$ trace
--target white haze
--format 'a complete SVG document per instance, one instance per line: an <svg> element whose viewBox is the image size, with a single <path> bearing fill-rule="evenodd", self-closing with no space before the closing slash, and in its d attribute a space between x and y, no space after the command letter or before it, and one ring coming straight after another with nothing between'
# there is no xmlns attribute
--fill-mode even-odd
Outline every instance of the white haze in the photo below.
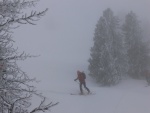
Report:
<svg viewBox="0 0 150 113"><path fill-rule="evenodd" d="M15 46L19 47L19 52L25 51L27 53L34 55L41 55L36 58L30 58L24 61L18 62L23 71L24 71L31 77L35 77L42 82L36 85L39 89L48 90L53 90L54 92L58 92L63 90L67 92L70 87L75 88L77 84L73 84L73 80L76 76L76 71L78 70L85 71L86 74L88 74L88 60L90 57L90 49L93 44L93 37L95 26L98 20L106 8L110 8L114 11L115 15L117 15L122 18L126 14L131 10L136 13L139 19L143 22L144 26L148 32L145 36L149 35L150 27L147 25L150 25L150 17L149 13L150 9L150 0L41 0L34 10L43 10L48 7L49 9L45 16L40 19L42 20L35 22L37 26L27 25L23 25L19 28L14 30L13 38L15 41ZM48 94L50 98L52 94ZM91 88L94 86L88 86ZM96 90L98 88L92 88ZM75 113L81 113L80 111ZM69 83L71 86L69 87Z"/></svg>
<svg viewBox="0 0 150 113"><path fill-rule="evenodd" d="M140 20L144 22L149 22L150 18L149 12L150 6L150 0L45 0L41 0L34 10L44 10L45 8L49 8L49 10L45 16L39 21L38 21L36 26L26 25L20 27L19 29L15 30L14 38L16 46L18 46L20 51L26 51L27 53L41 55L41 56L35 59L30 60L23 62L23 67L27 69L26 71L30 74L30 72L35 73L35 71L31 71L38 67L38 63L47 69L43 71L46 73L50 73L52 71L67 72L72 75L78 69L87 71L88 62L87 61L90 56L90 49L93 44L93 39L92 41L95 26L99 18L103 12L106 8L110 8L114 11L115 15L123 16L131 10L137 14ZM25 62L29 62L29 64L25 65ZM146 23L147 26L150 23ZM41 76L40 74L35 76ZM36 61L36 66L35 64Z"/></svg>

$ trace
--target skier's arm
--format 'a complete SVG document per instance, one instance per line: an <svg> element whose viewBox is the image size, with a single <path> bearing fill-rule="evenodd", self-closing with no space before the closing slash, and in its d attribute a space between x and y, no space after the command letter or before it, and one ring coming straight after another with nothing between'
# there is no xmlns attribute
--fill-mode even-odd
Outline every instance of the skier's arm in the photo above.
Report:
<svg viewBox="0 0 150 113"><path fill-rule="evenodd" d="M75 80L74 78L74 81L78 80L78 76Z"/></svg>

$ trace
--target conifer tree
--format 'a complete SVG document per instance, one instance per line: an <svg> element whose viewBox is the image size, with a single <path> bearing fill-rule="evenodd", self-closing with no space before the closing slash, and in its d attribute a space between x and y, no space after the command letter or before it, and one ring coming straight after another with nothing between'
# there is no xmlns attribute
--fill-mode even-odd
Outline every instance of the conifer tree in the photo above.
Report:
<svg viewBox="0 0 150 113"><path fill-rule="evenodd" d="M125 51L123 45L123 39L119 29L119 21L117 17L115 16L110 8L108 8L103 12L103 16L101 16L96 26L95 32L93 40L94 40L94 45L91 49L91 57L89 60L89 75L93 77L100 83L103 85L112 85L118 83L121 78L125 73L126 72L124 68L126 60L125 55Z"/></svg>
<svg viewBox="0 0 150 113"><path fill-rule="evenodd" d="M148 69L150 64L149 49L148 44L144 43L143 40L142 30L140 26L140 23L137 18L136 14L131 11L131 12L126 15L125 22L123 25L123 32L125 39L125 45L127 49L128 64L129 68L128 72L129 76L133 77L134 78L140 78L144 75L145 71L146 70Z"/></svg>

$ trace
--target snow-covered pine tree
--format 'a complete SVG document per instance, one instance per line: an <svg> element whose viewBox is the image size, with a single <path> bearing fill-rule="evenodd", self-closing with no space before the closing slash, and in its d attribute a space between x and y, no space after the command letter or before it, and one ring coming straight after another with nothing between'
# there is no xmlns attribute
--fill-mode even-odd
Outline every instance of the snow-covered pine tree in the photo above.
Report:
<svg viewBox="0 0 150 113"><path fill-rule="evenodd" d="M140 23L137 18L136 14L131 11L131 12L126 15L125 22L123 25L123 32L125 39L125 45L127 49L127 53L129 69L128 72L129 76L133 77L134 78L141 78L144 74L146 69L147 70L150 66L150 60L149 53L150 53L149 49L148 44L144 43L143 40L142 30L140 26Z"/></svg>
<svg viewBox="0 0 150 113"><path fill-rule="evenodd" d="M121 76L125 74L125 64L126 60L125 55L125 51L123 45L123 38L120 32L119 27L119 22L117 17L115 16L110 8L108 8L103 12L103 16L101 16L96 26L95 32L93 40L94 40L94 45L91 49L91 57L89 60L89 75L93 77L100 83L103 85L113 85L117 83L118 83L121 78Z"/></svg>

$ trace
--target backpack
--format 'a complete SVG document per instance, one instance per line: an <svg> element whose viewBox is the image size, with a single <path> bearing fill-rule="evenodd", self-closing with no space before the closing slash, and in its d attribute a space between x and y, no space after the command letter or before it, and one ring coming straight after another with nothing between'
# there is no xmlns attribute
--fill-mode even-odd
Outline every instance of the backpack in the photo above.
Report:
<svg viewBox="0 0 150 113"><path fill-rule="evenodd" d="M82 72L82 75L85 80L86 78L86 76L84 72Z"/></svg>

